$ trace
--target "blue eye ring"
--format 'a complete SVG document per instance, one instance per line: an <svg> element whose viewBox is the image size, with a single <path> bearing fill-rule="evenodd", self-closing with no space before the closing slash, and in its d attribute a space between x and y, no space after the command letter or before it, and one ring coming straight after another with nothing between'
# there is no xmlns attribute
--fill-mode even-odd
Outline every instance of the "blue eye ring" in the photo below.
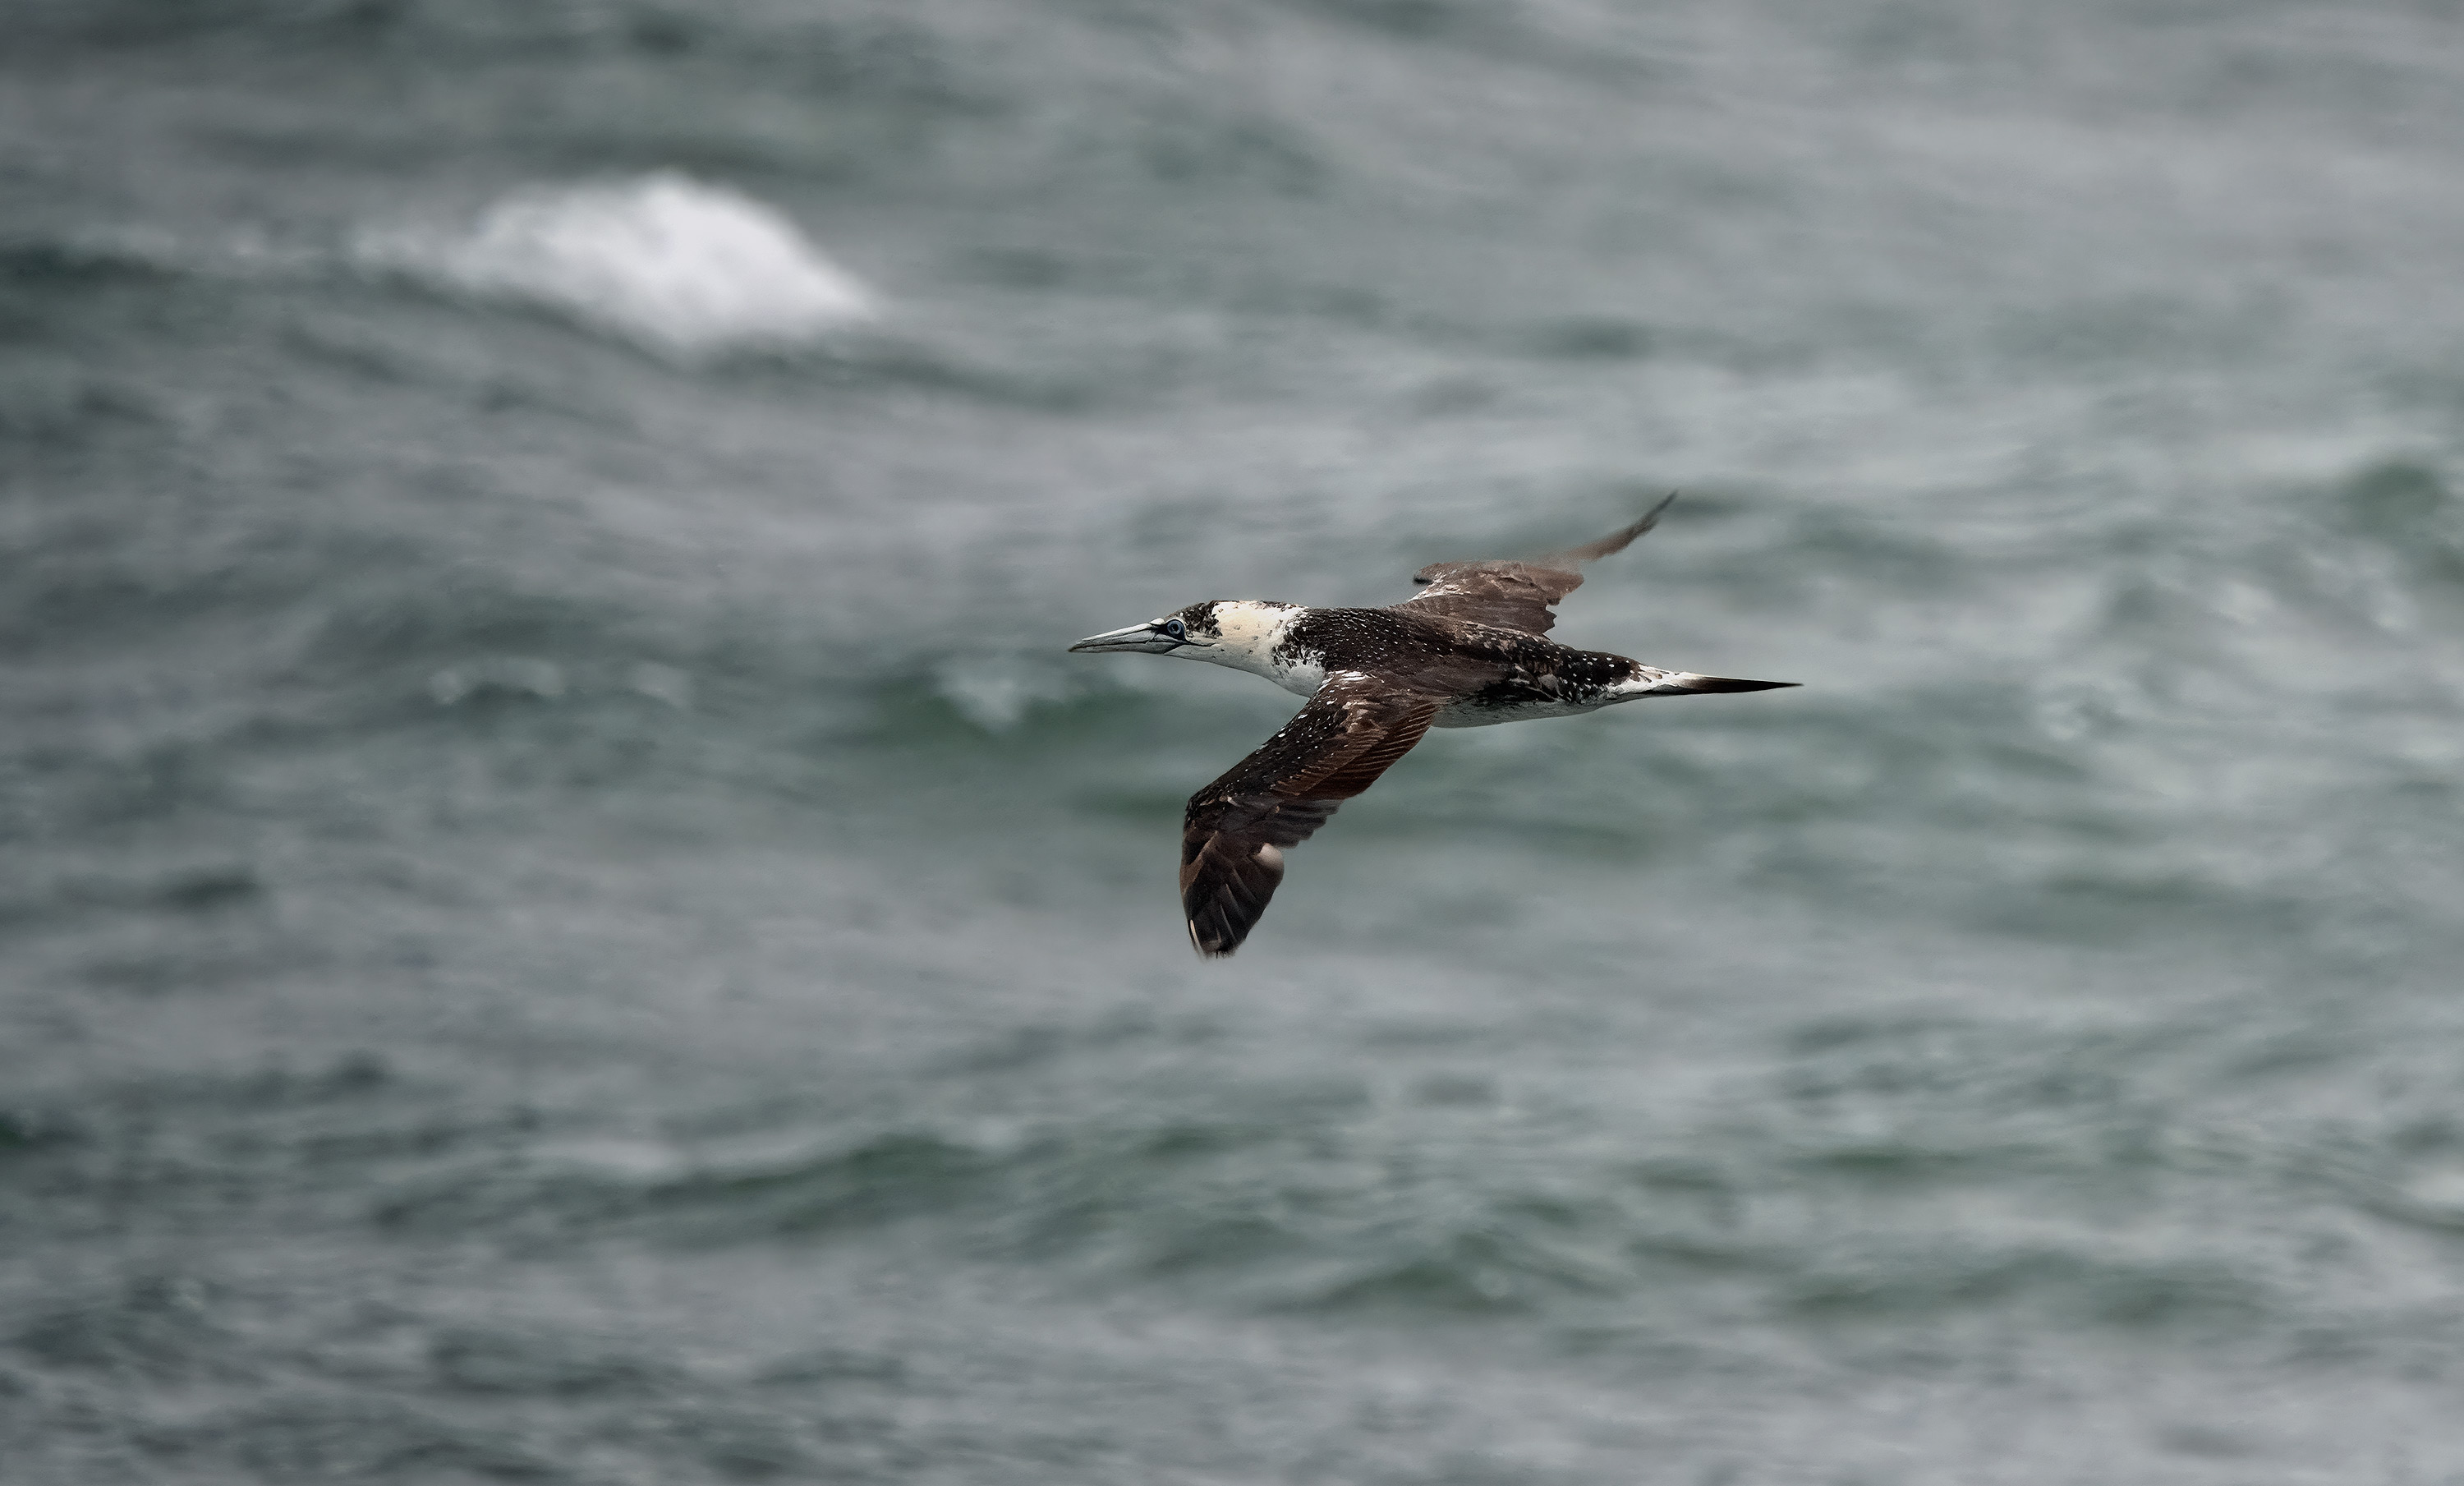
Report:
<svg viewBox="0 0 2464 1486"><path fill-rule="evenodd" d="M1185 638L1186 627L1180 619L1175 618L1164 623L1161 627L1164 633L1174 639Z"/></svg>

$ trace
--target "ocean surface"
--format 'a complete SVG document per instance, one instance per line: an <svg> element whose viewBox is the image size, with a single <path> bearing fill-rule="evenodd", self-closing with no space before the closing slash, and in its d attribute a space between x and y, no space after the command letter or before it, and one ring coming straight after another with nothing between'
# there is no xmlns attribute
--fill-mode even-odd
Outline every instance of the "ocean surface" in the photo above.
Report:
<svg viewBox="0 0 2464 1486"><path fill-rule="evenodd" d="M2433 1483L2464 1471L2464 9L2421 4L2164 0L0 0L0 1479L12 1486L405 1483L1490 1486ZM1670 517L1568 602L1557 637L1671 667L1805 684L1430 738L1292 858L1281 898L1237 960L1192 956L1173 889L1180 801L1280 726L1294 701L1251 676L1064 647L1205 597L1386 604L1423 562L1551 550L1610 529L1674 489Z"/></svg>

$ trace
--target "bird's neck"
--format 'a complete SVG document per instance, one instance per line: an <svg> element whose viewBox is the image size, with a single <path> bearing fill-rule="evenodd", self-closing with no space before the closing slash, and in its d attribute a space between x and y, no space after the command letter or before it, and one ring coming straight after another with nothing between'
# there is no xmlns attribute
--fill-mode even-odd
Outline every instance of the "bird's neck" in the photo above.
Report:
<svg viewBox="0 0 2464 1486"><path fill-rule="evenodd" d="M1248 602L1220 605L1215 617L1219 633L1203 653L1190 656L1268 678L1287 690L1302 696L1313 695L1326 678L1322 655L1295 632L1310 610L1300 606Z"/></svg>

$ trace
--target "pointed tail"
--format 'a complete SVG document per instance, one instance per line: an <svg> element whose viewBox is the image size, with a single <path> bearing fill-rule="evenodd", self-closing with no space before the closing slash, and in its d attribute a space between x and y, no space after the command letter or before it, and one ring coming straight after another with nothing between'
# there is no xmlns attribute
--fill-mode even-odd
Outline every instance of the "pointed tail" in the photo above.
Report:
<svg viewBox="0 0 2464 1486"><path fill-rule="evenodd" d="M1666 673L1630 694L1636 696L1665 696L1717 693L1749 692L1796 686L1800 683L1712 676L1690 673Z"/></svg>

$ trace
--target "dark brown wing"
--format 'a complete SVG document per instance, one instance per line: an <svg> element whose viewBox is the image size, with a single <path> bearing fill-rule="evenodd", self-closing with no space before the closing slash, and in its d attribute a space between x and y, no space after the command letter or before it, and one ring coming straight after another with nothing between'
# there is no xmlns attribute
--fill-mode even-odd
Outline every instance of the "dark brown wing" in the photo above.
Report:
<svg viewBox="0 0 2464 1486"><path fill-rule="evenodd" d="M1429 565L1415 575L1414 582L1426 586L1423 592L1392 608L1464 620L1543 635L1554 625L1553 606L1584 582L1578 568L1584 564L1617 551L1653 527L1674 498L1673 493L1639 520L1597 541L1566 551L1526 561L1495 560Z"/></svg>
<svg viewBox="0 0 2464 1486"><path fill-rule="evenodd" d="M1284 729L1189 801L1185 817L1179 881L1192 943L1206 957L1229 956L1238 948L1263 914L1283 876L1282 851L1307 839L1333 813L1339 802L1364 791L1425 733L1441 700L1434 696L1404 690L1357 673L1342 673L1330 679Z"/></svg>

